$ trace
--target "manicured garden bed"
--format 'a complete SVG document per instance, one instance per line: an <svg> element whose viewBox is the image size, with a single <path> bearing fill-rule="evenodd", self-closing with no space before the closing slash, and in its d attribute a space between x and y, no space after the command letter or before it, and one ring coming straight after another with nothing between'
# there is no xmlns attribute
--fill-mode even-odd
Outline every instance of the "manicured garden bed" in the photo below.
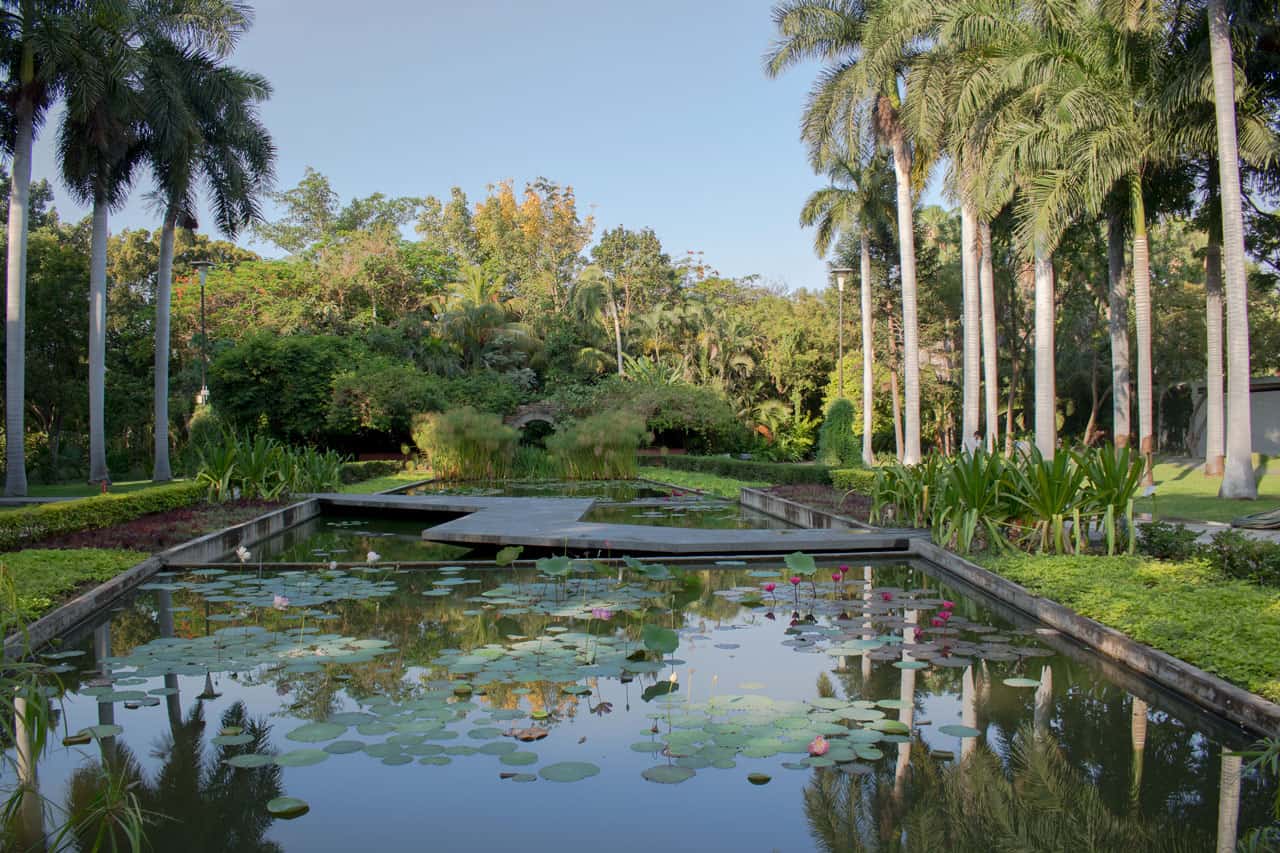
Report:
<svg viewBox="0 0 1280 853"><path fill-rule="evenodd" d="M353 483L345 484L339 489L340 492L352 494L371 494L409 485L429 478L429 474L422 471L402 471L402 472L381 476Z"/></svg>
<svg viewBox="0 0 1280 853"><path fill-rule="evenodd" d="M148 554L133 550L98 548L70 549L30 549L0 555L0 568L12 579L16 595L17 615L21 621L33 621L89 588L109 579L147 558Z"/></svg>
<svg viewBox="0 0 1280 853"><path fill-rule="evenodd" d="M741 487L762 487L770 484L759 480L744 480L711 474L686 471L669 468L643 466L638 469L638 476L680 487L707 493L734 500L738 499Z"/></svg>
<svg viewBox="0 0 1280 853"><path fill-rule="evenodd" d="M1163 561L1141 556L1039 556L1015 555L979 557L979 562L992 571L1148 645L1168 653L1273 701L1280 701L1280 590L1239 580L1224 579L1201 560Z"/></svg>
<svg viewBox="0 0 1280 853"><path fill-rule="evenodd" d="M224 503L204 503L145 515L106 527L47 537L32 543L32 548L71 549L123 549L150 554L178 545L201 535L249 520L277 508L287 505L290 501L241 500Z"/></svg>

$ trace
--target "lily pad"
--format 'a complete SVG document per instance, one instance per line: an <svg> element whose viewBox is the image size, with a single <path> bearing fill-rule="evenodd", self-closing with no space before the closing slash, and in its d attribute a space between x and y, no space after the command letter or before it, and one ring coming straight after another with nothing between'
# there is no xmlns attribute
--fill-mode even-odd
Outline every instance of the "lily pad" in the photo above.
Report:
<svg viewBox="0 0 1280 853"><path fill-rule="evenodd" d="M231 766L241 769L250 769L259 768L273 763L275 757L268 755L253 753L248 753L230 757L224 762Z"/></svg>
<svg viewBox="0 0 1280 853"><path fill-rule="evenodd" d="M309 811L309 804L301 799L290 797L279 797L268 801L267 806L268 813L277 818L287 820L294 819L305 814Z"/></svg>
<svg viewBox="0 0 1280 853"><path fill-rule="evenodd" d="M758 772L748 774L747 779L752 785L761 786L767 784L771 781L771 776L767 774Z"/></svg>
<svg viewBox="0 0 1280 853"><path fill-rule="evenodd" d="M326 760L330 757L330 753L320 749L299 749L275 757L275 763L280 767L300 767L314 765Z"/></svg>
<svg viewBox="0 0 1280 853"><path fill-rule="evenodd" d="M938 730L940 733L955 737L964 738L969 738L981 736L981 730L968 726L955 724L941 726Z"/></svg>
<svg viewBox="0 0 1280 853"><path fill-rule="evenodd" d="M642 772L642 777L651 782L662 784L676 784L686 781L696 775L696 771L692 768L676 765L658 765Z"/></svg>
<svg viewBox="0 0 1280 853"><path fill-rule="evenodd" d="M585 762L560 762L542 767L538 774L547 781L560 782L574 782L598 775L601 770L597 765Z"/></svg>
<svg viewBox="0 0 1280 853"><path fill-rule="evenodd" d="M348 727L340 723L324 722L307 723L285 734L287 739L299 742L314 743L332 740L345 732Z"/></svg>
<svg viewBox="0 0 1280 853"><path fill-rule="evenodd" d="M1004 684L1011 687L1022 688L1034 688L1039 687L1041 682L1036 679L1021 677L1011 677L1003 680Z"/></svg>
<svg viewBox="0 0 1280 853"><path fill-rule="evenodd" d="M512 766L522 766L536 763L538 757L536 753L525 751L517 751L502 755L499 759L500 763ZM573 781L571 780L562 780L565 781Z"/></svg>

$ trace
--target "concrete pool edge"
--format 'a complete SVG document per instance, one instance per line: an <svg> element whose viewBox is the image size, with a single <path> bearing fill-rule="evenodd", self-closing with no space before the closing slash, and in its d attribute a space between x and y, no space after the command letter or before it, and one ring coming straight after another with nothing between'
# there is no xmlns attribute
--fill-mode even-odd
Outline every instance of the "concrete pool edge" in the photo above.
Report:
<svg viewBox="0 0 1280 853"><path fill-rule="evenodd" d="M875 531L879 529L855 519L817 509L795 501L762 490L743 486L740 490L739 503L743 506L806 529L853 529Z"/></svg>
<svg viewBox="0 0 1280 853"><path fill-rule="evenodd" d="M1105 657L1117 661L1142 676L1180 695L1202 708L1264 735L1280 737L1280 705L1261 697L1180 659L1141 643L1123 633L1084 616L1055 601L1035 595L1021 586L926 540L911 539L909 549L911 555L930 562L990 596L1007 604L1068 636Z"/></svg>
<svg viewBox="0 0 1280 853"><path fill-rule="evenodd" d="M34 651L57 637L67 634L79 624L88 620L117 599L130 592L172 563L204 562L233 550L241 543L254 543L318 515L321 510L320 500L308 498L241 523L214 531L152 555L118 575L84 592L27 626L25 631L5 637L3 654L6 659L15 659L30 651Z"/></svg>

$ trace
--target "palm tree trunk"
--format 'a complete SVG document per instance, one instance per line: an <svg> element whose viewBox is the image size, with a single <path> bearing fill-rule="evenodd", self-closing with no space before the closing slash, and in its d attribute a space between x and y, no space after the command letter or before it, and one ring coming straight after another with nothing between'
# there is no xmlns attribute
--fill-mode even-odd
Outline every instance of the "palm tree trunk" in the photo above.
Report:
<svg viewBox="0 0 1280 853"><path fill-rule="evenodd" d="M1123 226L1118 216L1112 215L1108 221L1109 328L1111 344L1113 435L1114 444L1118 447L1128 446L1131 432L1130 415L1130 360L1128 326L1128 296L1126 275Z"/></svg>
<svg viewBox="0 0 1280 853"><path fill-rule="evenodd" d="M985 399L986 443L988 452L995 453L998 442L999 401L998 358L998 346L994 283L993 256L990 223L983 219L979 224L980 250L980 260L979 271L982 330L983 375Z"/></svg>
<svg viewBox="0 0 1280 853"><path fill-rule="evenodd" d="M169 455L169 423L168 406L169 384L170 310L174 243L177 217L174 209L166 212L161 233L155 309L154 443L153 481L164 482L172 479Z"/></svg>
<svg viewBox="0 0 1280 853"><path fill-rule="evenodd" d="M965 447L974 435L979 432L981 400L981 319L979 271L979 248L977 240L977 214L973 205L966 201L961 206L962 303L963 307L962 328L963 339L962 350L963 369L961 447Z"/></svg>
<svg viewBox="0 0 1280 853"><path fill-rule="evenodd" d="M1143 700L1133 696L1131 711L1131 742L1133 755L1130 782L1130 803L1136 810L1139 806L1143 775L1145 751L1148 729L1148 704Z"/></svg>
<svg viewBox="0 0 1280 853"><path fill-rule="evenodd" d="M110 483L110 478L106 459L105 438L105 335L107 292L106 274L108 230L108 206L102 192L95 196L92 218L89 329L88 357L89 361L89 483Z"/></svg>
<svg viewBox="0 0 1280 853"><path fill-rule="evenodd" d="M1242 772L1242 755L1222 749L1221 754L1220 786L1216 846L1217 853L1231 853L1237 849Z"/></svg>
<svg viewBox="0 0 1280 853"><path fill-rule="evenodd" d="M905 428L902 462L913 466L921 461L920 418L919 344L916 269L914 238L913 200L910 184L911 158L903 132L899 129L891 137L897 193L897 220L899 239L903 321L903 369L905 393Z"/></svg>
<svg viewBox="0 0 1280 853"><path fill-rule="evenodd" d="M1145 461L1144 483L1150 485L1154 482L1153 469L1154 439L1152 385L1152 310L1150 292L1150 255L1141 178L1135 175L1130 182L1133 236L1133 269L1138 371L1137 383L1138 387L1140 450Z"/></svg>
<svg viewBox="0 0 1280 853"><path fill-rule="evenodd" d="M1223 475L1224 459L1224 383L1222 327L1223 319L1223 297L1220 223L1210 223L1205 255L1206 305L1206 392L1205 475L1219 477Z"/></svg>
<svg viewBox="0 0 1280 853"><path fill-rule="evenodd" d="M28 97L21 97L15 108L17 126L13 154L8 226L6 306L6 362L5 407L6 463L5 496L26 497L27 485L25 462L25 328L28 207L34 127L34 105ZM23 48L22 80L28 84L33 74L33 49L28 45Z"/></svg>
<svg viewBox="0 0 1280 853"><path fill-rule="evenodd" d="M862 460L867 467L874 465L874 455L872 447L874 392L873 361L874 357L872 300L871 295L871 262L868 231L863 229L860 241L860 290L863 364L862 404L863 412L863 427Z"/></svg>
<svg viewBox="0 0 1280 853"><path fill-rule="evenodd" d="M1051 255L1041 247L1037 245L1034 264L1035 302L1035 412L1034 425L1036 446L1046 459L1053 459L1056 448L1055 314L1054 273Z"/></svg>
<svg viewBox="0 0 1280 853"><path fill-rule="evenodd" d="M617 369L619 377L624 375L623 351L619 317L618 307L615 301L611 300L611 310L615 342Z"/></svg>
<svg viewBox="0 0 1280 853"><path fill-rule="evenodd" d="M1226 458L1220 497L1257 499L1257 488L1252 465L1249 335L1241 195L1236 128L1233 69L1225 0L1209 0L1208 7L1211 58L1216 112L1225 263L1225 298L1227 314L1227 362L1228 372Z"/></svg>
<svg viewBox="0 0 1280 853"><path fill-rule="evenodd" d="M903 422L901 411L901 405L899 383L899 353L897 329L891 318L889 324L892 349L890 364L890 380L891 400L895 437L895 456L900 463L903 459L904 447Z"/></svg>

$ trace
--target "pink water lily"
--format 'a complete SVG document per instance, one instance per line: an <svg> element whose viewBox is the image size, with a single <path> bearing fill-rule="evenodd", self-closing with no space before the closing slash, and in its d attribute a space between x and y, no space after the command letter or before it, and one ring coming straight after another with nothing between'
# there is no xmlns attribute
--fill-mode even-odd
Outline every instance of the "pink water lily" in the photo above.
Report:
<svg viewBox="0 0 1280 853"><path fill-rule="evenodd" d="M847 574L851 568L847 565L839 565L839 571L842 576Z"/></svg>
<svg viewBox="0 0 1280 853"><path fill-rule="evenodd" d="M808 747L808 751L811 756L821 756L826 754L829 749L829 742L823 736L819 734L811 741Z"/></svg>
<svg viewBox="0 0 1280 853"><path fill-rule="evenodd" d="M943 610L939 615L938 619L939 618L945 621L949 620L952 616L952 612Z"/></svg>
<svg viewBox="0 0 1280 853"><path fill-rule="evenodd" d="M771 582L769 583L765 583L763 586L764 591L771 593L773 593L776 588L776 583Z"/></svg>
<svg viewBox="0 0 1280 853"><path fill-rule="evenodd" d="M597 619L603 621L607 621L611 619L613 615L611 610L604 608L594 608L591 612L592 619Z"/></svg>
<svg viewBox="0 0 1280 853"><path fill-rule="evenodd" d="M936 617L932 618L930 623L933 627L938 628L944 627L945 623L943 619Z"/></svg>
<svg viewBox="0 0 1280 853"><path fill-rule="evenodd" d="M887 602L891 601L893 597L891 593L887 592L882 592L881 595L883 601Z"/></svg>
<svg viewBox="0 0 1280 853"><path fill-rule="evenodd" d="M282 611L289 607L290 601L286 596L275 594L273 598L272 608Z"/></svg>
<svg viewBox="0 0 1280 853"><path fill-rule="evenodd" d="M789 581L793 586L797 585L802 581L801 577L797 576L790 576Z"/></svg>
<svg viewBox="0 0 1280 853"><path fill-rule="evenodd" d="M953 601L947 600L943 600L941 605L944 610L949 610L953 609L955 605Z"/></svg>
<svg viewBox="0 0 1280 853"><path fill-rule="evenodd" d="M831 575L832 580L837 583L840 582L843 577L843 574L839 572L836 572Z"/></svg>

